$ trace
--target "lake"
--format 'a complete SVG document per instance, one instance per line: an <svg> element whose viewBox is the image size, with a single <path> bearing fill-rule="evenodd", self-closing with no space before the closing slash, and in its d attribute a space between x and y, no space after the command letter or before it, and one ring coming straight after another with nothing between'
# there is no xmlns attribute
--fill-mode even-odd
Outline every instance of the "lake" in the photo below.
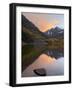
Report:
<svg viewBox="0 0 73 90"><path fill-rule="evenodd" d="M21 69L22 67L22 72L21 73L22 77L30 77L45 76L59 76L64 75L64 52L63 48L50 48L50 47L46 45L40 45L42 44L38 45L35 45L32 44L28 45L24 45L22 48L22 65Z"/></svg>

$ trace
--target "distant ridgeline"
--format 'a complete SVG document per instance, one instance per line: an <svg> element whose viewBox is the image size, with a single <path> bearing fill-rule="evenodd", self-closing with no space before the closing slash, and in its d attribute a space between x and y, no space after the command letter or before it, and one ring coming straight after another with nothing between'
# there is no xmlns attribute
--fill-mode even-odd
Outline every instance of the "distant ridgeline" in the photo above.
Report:
<svg viewBox="0 0 73 90"><path fill-rule="evenodd" d="M56 45L59 44L63 45L64 41L64 29L62 29L58 27L56 27L46 31L47 32L42 32L30 21L24 16L22 14L22 45L29 43L32 44L50 44L48 45L53 44L53 45L56 44Z"/></svg>

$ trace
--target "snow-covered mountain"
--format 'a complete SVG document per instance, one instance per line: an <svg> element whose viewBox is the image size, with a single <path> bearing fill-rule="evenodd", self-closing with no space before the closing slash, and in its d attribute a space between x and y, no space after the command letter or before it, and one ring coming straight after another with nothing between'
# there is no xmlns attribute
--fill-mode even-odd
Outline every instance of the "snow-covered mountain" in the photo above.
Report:
<svg viewBox="0 0 73 90"><path fill-rule="evenodd" d="M60 27L54 27L56 28L51 28L51 29L46 31L44 34L48 37L53 37L57 38L58 37L62 37L63 39L64 35L64 29L58 28Z"/></svg>

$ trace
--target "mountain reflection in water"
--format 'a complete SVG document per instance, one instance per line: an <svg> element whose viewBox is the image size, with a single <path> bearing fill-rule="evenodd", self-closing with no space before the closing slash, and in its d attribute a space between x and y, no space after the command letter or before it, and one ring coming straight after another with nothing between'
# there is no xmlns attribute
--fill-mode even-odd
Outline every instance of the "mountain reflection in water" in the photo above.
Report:
<svg viewBox="0 0 73 90"><path fill-rule="evenodd" d="M64 54L63 49L49 49L48 47L42 46L38 46L28 45L24 45L24 47L22 47L22 75L21 73L22 77L27 77L38 76L40 75L37 75L34 71L34 70L43 69L45 70L46 74L46 76L55 76L60 75L58 76L63 75L64 75Z"/></svg>

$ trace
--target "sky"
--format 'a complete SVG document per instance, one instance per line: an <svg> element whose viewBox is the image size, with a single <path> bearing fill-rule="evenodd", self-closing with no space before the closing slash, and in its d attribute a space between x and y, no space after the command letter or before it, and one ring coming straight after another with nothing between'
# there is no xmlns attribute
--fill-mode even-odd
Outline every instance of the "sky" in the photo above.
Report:
<svg viewBox="0 0 73 90"><path fill-rule="evenodd" d="M62 14L48 13L36 13L26 12L21 13L30 21L38 27L41 32L46 32L46 31L51 29L52 28L56 27L57 26L63 29L64 27L64 15Z"/></svg>

